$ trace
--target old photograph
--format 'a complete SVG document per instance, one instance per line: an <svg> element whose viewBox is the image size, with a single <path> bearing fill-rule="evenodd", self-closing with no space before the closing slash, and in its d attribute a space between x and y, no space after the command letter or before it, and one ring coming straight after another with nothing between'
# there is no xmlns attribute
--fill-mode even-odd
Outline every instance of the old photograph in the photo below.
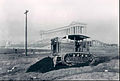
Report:
<svg viewBox="0 0 120 81"><path fill-rule="evenodd" d="M0 0L0 80L40 80L81 80L79 81L86 80L119 80L119 58L120 60L119 51L119 0Z"/></svg>

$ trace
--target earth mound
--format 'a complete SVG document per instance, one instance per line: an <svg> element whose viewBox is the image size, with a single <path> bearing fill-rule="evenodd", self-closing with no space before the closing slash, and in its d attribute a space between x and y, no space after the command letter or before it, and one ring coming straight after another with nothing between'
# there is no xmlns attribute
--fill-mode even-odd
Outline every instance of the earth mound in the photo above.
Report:
<svg viewBox="0 0 120 81"><path fill-rule="evenodd" d="M27 72L39 72L43 73L49 71L53 69L53 64L54 66L52 59L53 58L47 57L46 57L41 60L32 65L28 68Z"/></svg>
<svg viewBox="0 0 120 81"><path fill-rule="evenodd" d="M56 65L56 67L54 67L53 59L50 57L46 57L41 60L32 65L28 68L26 72L38 72L42 73L49 72L49 71L61 69L66 68L79 67L89 66L89 64L88 63L84 64L77 65L73 66L68 66L64 65L61 63ZM110 61L111 59L115 59L118 57L113 58L107 57L99 57L101 58L97 58L94 62L95 63L90 64L93 66L97 66L98 64Z"/></svg>

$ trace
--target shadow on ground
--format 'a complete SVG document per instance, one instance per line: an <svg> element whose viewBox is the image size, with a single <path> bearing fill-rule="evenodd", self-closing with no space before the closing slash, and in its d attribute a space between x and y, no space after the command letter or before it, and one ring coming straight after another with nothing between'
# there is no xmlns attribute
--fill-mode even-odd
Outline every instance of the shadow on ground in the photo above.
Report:
<svg viewBox="0 0 120 81"><path fill-rule="evenodd" d="M61 64L56 65L56 67L52 67L54 66L52 58L48 57L46 57L41 60L32 65L28 68L26 72L38 72L43 73L48 72L54 70L56 70L64 68L78 67L88 66L89 64L88 63L84 64L77 65L73 66L68 66ZM117 59L117 57L112 58L108 57L101 57L95 61L92 65L93 66L95 66L101 63L110 61L112 59Z"/></svg>

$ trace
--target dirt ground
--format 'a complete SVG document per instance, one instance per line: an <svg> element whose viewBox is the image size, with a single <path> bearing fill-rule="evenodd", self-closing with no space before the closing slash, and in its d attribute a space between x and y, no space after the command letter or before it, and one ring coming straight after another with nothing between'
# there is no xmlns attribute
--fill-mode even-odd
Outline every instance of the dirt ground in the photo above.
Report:
<svg viewBox="0 0 120 81"><path fill-rule="evenodd" d="M100 63L95 66L86 66L76 67L72 67L64 68L64 67L56 69L51 69L48 71L42 73L42 72L39 71L35 72L37 71L26 72L29 68L36 64L41 60L44 58L49 56L51 54L33 54L26 56L22 54L0 54L0 80L118 80L119 78L119 60L118 58L114 58L109 61L102 63ZM42 67L43 66L39 66L38 69Z"/></svg>

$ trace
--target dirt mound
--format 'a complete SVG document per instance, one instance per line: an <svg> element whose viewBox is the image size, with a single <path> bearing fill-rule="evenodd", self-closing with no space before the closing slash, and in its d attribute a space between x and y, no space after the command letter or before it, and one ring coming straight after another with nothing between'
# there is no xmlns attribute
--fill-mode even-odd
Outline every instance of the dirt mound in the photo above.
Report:
<svg viewBox="0 0 120 81"><path fill-rule="evenodd" d="M64 65L61 63L62 64L57 64L56 67L52 67L54 66L53 61L53 59L49 57L46 57L41 60L32 65L28 68L27 72L39 72L43 73L48 72L54 70L62 69L65 68L63 69L67 68L80 67L89 66L89 64L88 63L84 64L77 65L73 66L68 66ZM101 63L107 62L111 60L113 58L107 57L99 57L101 58L97 58L92 65L93 66L95 66ZM114 59L115 59L115 58L114 57Z"/></svg>
<svg viewBox="0 0 120 81"><path fill-rule="evenodd" d="M79 65L71 66L67 66L61 63L57 64L55 68L53 62L53 59L49 57L46 57L41 60L30 66L26 72L39 72L43 73L48 72L54 70L63 69L61 68L66 68L79 67L88 66L88 63L84 64L86 63Z"/></svg>
<svg viewBox="0 0 120 81"><path fill-rule="evenodd" d="M111 57L105 56L107 57L101 57L95 58L94 62L90 65L92 65L95 66L101 63L107 62L111 60Z"/></svg>
<svg viewBox="0 0 120 81"><path fill-rule="evenodd" d="M36 63L32 65L28 68L27 72L42 72L43 73L49 71L53 69L53 64L54 66L52 59L53 58L47 57L45 58L44 58Z"/></svg>
<svg viewBox="0 0 120 81"><path fill-rule="evenodd" d="M118 55L112 58L113 59L120 59L120 55Z"/></svg>

